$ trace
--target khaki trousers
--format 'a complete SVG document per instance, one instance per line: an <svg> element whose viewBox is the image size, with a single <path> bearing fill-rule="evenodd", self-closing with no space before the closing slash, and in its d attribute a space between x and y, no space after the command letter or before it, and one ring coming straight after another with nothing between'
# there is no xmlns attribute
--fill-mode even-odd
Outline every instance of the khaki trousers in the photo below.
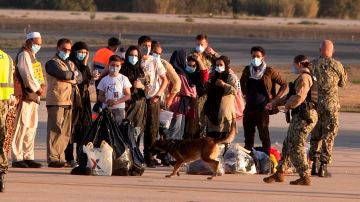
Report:
<svg viewBox="0 0 360 202"><path fill-rule="evenodd" d="M65 162L65 156L64 152L68 144L70 138L71 132L72 118L71 120L72 110L70 106L61 107L59 106L47 106L48 113L47 130L47 159L48 163L53 162Z"/></svg>
<svg viewBox="0 0 360 202"><path fill-rule="evenodd" d="M12 144L12 162L18 161L27 160L34 160L34 150L36 130L38 125L38 106L39 106L36 102L28 101L23 101L18 105L17 109L15 123L15 130L13 139Z"/></svg>

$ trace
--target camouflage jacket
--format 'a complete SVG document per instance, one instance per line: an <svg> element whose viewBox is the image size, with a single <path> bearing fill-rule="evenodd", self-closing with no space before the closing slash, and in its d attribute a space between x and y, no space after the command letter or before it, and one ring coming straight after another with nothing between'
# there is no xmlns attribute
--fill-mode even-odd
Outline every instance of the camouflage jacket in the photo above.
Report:
<svg viewBox="0 0 360 202"><path fill-rule="evenodd" d="M202 62L209 71L211 71L211 69L213 65L215 62L216 58L220 57L220 53L219 55L216 51L213 55L209 53L206 51L204 51L201 55L201 60ZM195 49L190 52L190 55L194 55L195 52L196 54L196 50Z"/></svg>
<svg viewBox="0 0 360 202"><path fill-rule="evenodd" d="M313 61L313 65L312 72L314 76L315 76L317 80L318 92L318 103L320 107L324 107L339 106L338 87L342 87L345 86L347 79L347 75L342 64L338 61L332 58L320 58Z"/></svg>

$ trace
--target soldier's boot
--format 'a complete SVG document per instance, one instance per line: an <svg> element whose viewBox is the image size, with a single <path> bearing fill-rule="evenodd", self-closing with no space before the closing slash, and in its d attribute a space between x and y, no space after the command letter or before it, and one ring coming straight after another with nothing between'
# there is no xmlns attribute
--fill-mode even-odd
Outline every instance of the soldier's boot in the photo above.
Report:
<svg viewBox="0 0 360 202"><path fill-rule="evenodd" d="M327 164L322 162L320 165L318 172L318 176L320 177L324 177L328 178L331 177L331 173L327 170Z"/></svg>
<svg viewBox="0 0 360 202"><path fill-rule="evenodd" d="M312 165L311 174L312 176L316 176L318 173L318 162L319 164L318 159L314 159Z"/></svg>
<svg viewBox="0 0 360 202"><path fill-rule="evenodd" d="M5 192L5 179L4 178L5 174L1 173L3 174L0 174L0 192Z"/></svg>
<svg viewBox="0 0 360 202"><path fill-rule="evenodd" d="M269 183L280 182L284 182L285 178L284 180L284 173L282 172L276 172L276 173L270 176L263 179L264 182Z"/></svg>
<svg viewBox="0 0 360 202"><path fill-rule="evenodd" d="M290 184L293 185L307 185L307 186L311 185L311 180L309 176L305 176L303 177L302 177L294 181L290 181Z"/></svg>

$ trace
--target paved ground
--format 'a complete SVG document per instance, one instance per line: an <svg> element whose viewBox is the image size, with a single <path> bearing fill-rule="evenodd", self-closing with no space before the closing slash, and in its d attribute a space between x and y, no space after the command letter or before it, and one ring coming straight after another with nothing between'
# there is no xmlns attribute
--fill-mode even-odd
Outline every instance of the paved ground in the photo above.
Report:
<svg viewBox="0 0 360 202"><path fill-rule="evenodd" d="M250 47L259 45L264 47L266 51L266 60L269 65L290 65L294 57L299 54L304 54L312 58L317 58L319 47L321 40L312 40L296 39L292 40L284 39L278 39L276 40L267 38L245 37L212 36L209 40L210 45L215 50L221 54L228 56L231 60L231 65L248 65L250 62ZM195 35L188 36L184 35L164 35L152 34L151 36L153 39L161 42L163 47L163 58L169 59L173 51L179 49L183 49L190 52L195 46ZM358 64L359 62L358 58L360 50L360 42L344 41L334 41L336 49L334 57L340 60L343 64ZM57 31L53 32L42 33L44 38L57 38L66 37L71 39L74 41L84 40L84 33L71 32L61 33L61 36ZM44 65L55 53L54 47L43 47L37 55L38 60ZM133 43L128 45L136 44L139 34L123 34L121 39ZM110 35L107 35L95 33L86 33L86 37L91 37L95 39L102 40L105 42ZM13 33L12 31L5 30L0 33L0 38L6 38L10 36L22 38L21 33ZM14 58L18 52L18 48L10 48L4 47L5 51ZM101 47L95 46L97 47L90 47L90 58L92 59L94 52Z"/></svg>
<svg viewBox="0 0 360 202"><path fill-rule="evenodd" d="M323 18L312 19L304 18L294 18L272 17L255 17L239 16L238 19L234 19L233 16L215 16L211 18L205 15L190 15L196 24L199 22L209 24L239 24L246 25L248 24L253 25L253 24L261 26L282 25L296 24L305 22L311 22L325 26L335 26L346 27L351 26L355 27L360 26L360 22L357 20L329 19ZM0 17L7 17L19 19L52 19L81 20L89 20L91 16L89 12L42 10L15 9L0 9ZM182 23L186 22L188 15L166 14L140 13L105 12L96 12L95 20L119 20L119 22L126 21L155 22L161 22Z"/></svg>
<svg viewBox="0 0 360 202"><path fill-rule="evenodd" d="M1 201L120 201L265 201L360 201L360 191L358 186L360 178L360 147L360 129L358 125L360 118L359 114L341 113L340 122L340 132L336 142L334 153L334 162L330 167L334 177L327 179L312 177L313 186L309 187L297 186L292 186L287 183L298 176L288 176L285 183L268 185L262 182L263 175L226 175L218 177L212 181L206 180L206 176L186 175L183 171L181 176L168 179L163 177L170 172L171 167L162 167L146 170L142 177L109 177L87 176L73 176L69 174L70 169L51 169L47 167L45 161L46 149L46 119L47 114L43 102L40 108L40 121L36 142L36 158L42 162L45 167L38 169L19 169L11 168L7 177L7 192L0 195ZM274 145L279 147L285 135L287 126L282 113L271 117L271 135ZM243 133L241 127L236 142L243 142Z"/></svg>

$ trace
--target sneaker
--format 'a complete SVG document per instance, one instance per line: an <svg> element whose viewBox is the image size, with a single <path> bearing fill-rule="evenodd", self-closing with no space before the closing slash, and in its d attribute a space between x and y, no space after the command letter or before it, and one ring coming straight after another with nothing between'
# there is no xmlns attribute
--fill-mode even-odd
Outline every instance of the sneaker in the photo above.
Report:
<svg viewBox="0 0 360 202"><path fill-rule="evenodd" d="M161 166L162 165L157 159L153 159L155 166Z"/></svg>
<svg viewBox="0 0 360 202"><path fill-rule="evenodd" d="M156 167L156 163L155 159L146 159L145 162L146 166L150 168L155 168Z"/></svg>
<svg viewBox="0 0 360 202"><path fill-rule="evenodd" d="M79 165L76 160L73 160L69 162L66 162L65 166L67 167L74 168L79 166Z"/></svg>
<svg viewBox="0 0 360 202"><path fill-rule="evenodd" d="M12 162L12 167L15 168L29 168L29 166L26 162L25 164L25 161L15 161L17 162Z"/></svg>
<svg viewBox="0 0 360 202"><path fill-rule="evenodd" d="M24 161L28 166L30 168L41 168L42 166L42 164L37 162L33 160L24 160Z"/></svg>
<svg viewBox="0 0 360 202"><path fill-rule="evenodd" d="M64 162L56 161L52 161L54 162L49 162L48 165L48 167L57 168L61 168L65 167L66 163Z"/></svg>
<svg viewBox="0 0 360 202"><path fill-rule="evenodd" d="M161 162L162 166L167 167L169 167L171 165L169 160L165 159L162 159Z"/></svg>

